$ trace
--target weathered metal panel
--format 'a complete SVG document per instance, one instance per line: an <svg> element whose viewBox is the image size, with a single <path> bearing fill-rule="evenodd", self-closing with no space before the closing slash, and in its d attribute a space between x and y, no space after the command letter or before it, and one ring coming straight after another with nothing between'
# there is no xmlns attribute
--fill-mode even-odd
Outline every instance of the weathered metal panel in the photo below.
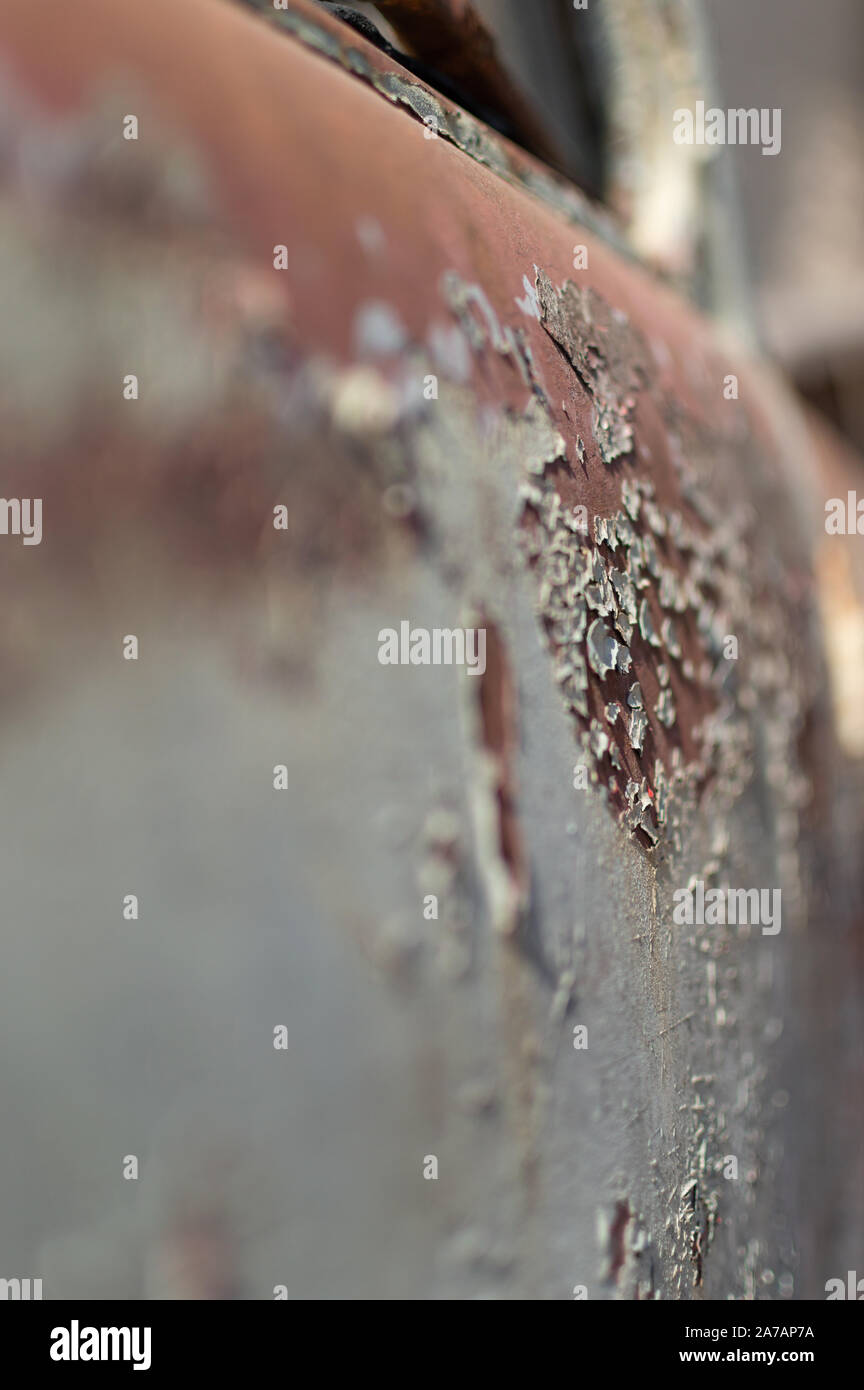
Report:
<svg viewBox="0 0 864 1390"><path fill-rule="evenodd" d="M842 588L823 529L826 468L850 476L835 450L823 451L766 367L730 358L707 323L618 252L601 216L524 154L453 111L356 36L298 0L287 36L222 0L151 0L146 9L90 0L54 16L50 46L27 4L9 0L2 15L2 443L5 493L44 499L41 546L3 539L5 708L2 744L7 969L0 984L3 1108L15 1116L2 1157L4 1259L45 1282L46 1296L169 1296L450 1298L720 1298L820 1297L826 1279L853 1267L860 1233L861 1120L846 1100L861 1083L858 767L831 702L822 631ZM672 895L692 881L782 890L782 931L674 925ZM486 671L379 662L380 632L484 629ZM861 622L853 571L841 597ZM127 114L139 116L138 141L121 139ZM127 634L141 641L137 663L122 659ZM141 917L123 920L122 899L135 893ZM139 1157L138 1181L123 1181L125 1156Z"/></svg>

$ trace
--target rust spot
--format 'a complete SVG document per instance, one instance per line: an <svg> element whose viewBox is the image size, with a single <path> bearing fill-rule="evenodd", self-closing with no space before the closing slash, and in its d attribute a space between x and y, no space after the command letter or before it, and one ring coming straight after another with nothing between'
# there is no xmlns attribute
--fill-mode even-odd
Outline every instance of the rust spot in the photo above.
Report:
<svg viewBox="0 0 864 1390"><path fill-rule="evenodd" d="M629 1205L627 1201L618 1201L610 1228L609 1237L609 1282L616 1283L627 1257L626 1234L632 1215Z"/></svg>
<svg viewBox="0 0 864 1390"><path fill-rule="evenodd" d="M498 846L501 859L510 874L518 900L523 903L527 896L527 871L525 851L518 820L513 760L518 738L515 684L503 641L496 626L485 618L486 638L486 671L479 679L480 726L484 745L497 762L498 772L495 794L498 810Z"/></svg>

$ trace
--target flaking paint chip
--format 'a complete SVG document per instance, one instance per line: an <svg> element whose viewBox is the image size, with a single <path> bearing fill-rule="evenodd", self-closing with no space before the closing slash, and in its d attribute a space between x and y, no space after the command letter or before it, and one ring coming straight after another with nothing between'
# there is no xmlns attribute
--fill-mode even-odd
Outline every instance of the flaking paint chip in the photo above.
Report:
<svg viewBox="0 0 864 1390"><path fill-rule="evenodd" d="M603 678L616 668L616 662L620 648L619 644L601 619L597 618L590 625L587 635L587 650L590 665L597 675Z"/></svg>
<svg viewBox="0 0 864 1390"><path fill-rule="evenodd" d="M648 721L643 709L634 709L631 714L628 735L635 752L643 751L645 732L647 731Z"/></svg>

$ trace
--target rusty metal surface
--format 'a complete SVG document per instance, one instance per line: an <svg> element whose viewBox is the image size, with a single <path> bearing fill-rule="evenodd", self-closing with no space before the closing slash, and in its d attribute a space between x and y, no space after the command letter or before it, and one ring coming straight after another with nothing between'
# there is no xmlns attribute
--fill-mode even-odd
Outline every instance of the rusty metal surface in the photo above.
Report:
<svg viewBox="0 0 864 1390"><path fill-rule="evenodd" d="M825 490L849 467L812 435L766 367L729 356L705 321L608 244L601 219L526 156L465 120L311 5L295 0L287 36L224 0L152 0L147 9L91 0L55 17L50 47L24 0L9 0L0 19L3 190L0 255L8 312L0 337L5 492L44 497L45 539L38 549L4 547L4 873L17 928L0 1013L7 1099L21 1119L4 1160L5 1246L56 1295L193 1296L401 1297L592 1298L810 1297L853 1262L861 1225L861 1120L846 1107L861 1078L858 756L839 744L822 634L838 581L819 560ZM672 926L672 893L697 880L783 886L781 935ZM489 659L483 676L378 663L378 633L405 620L428 628L485 627ZM114 904L134 890L148 909L133 938L115 920ZM141 632L146 659L131 668L117 657L122 634ZM137 1191L118 1176L126 1152L143 1156ZM269 1040L282 1023L293 1039L289 1062ZM141 121L137 143L118 135L129 111ZM141 399L122 400L125 373L139 375ZM291 791L274 791L271 768L286 765ZM440 898L441 920L423 918L426 895ZM427 1155L439 1158L439 1181L422 1180ZM589 1050L573 1050L574 1026L588 1027ZM740 1180L723 1178L727 1155L740 1159Z"/></svg>
<svg viewBox="0 0 864 1390"><path fill-rule="evenodd" d="M385 0L378 8L413 50L492 110L507 113L522 141L532 152L558 168L562 167L563 157L538 114L527 100L501 61L493 34L473 5L462 0Z"/></svg>

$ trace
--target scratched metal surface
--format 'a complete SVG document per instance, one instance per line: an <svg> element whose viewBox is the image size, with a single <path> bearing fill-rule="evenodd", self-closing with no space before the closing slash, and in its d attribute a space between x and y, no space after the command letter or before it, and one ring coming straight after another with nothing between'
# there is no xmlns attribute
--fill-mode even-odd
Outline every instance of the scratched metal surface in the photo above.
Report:
<svg viewBox="0 0 864 1390"><path fill-rule="evenodd" d="M42 545L3 544L2 875L5 967L0 982L2 1277L43 1277L46 1296L306 1298L567 1299L582 1285L591 1299L820 1297L827 1279L855 1266L861 1231L860 1005L859 747L835 697L861 676L830 621L839 604L860 623L860 580L843 542L825 558L823 496L851 474L833 445L818 443L765 366L728 357L704 321L620 254L602 216L497 137L470 127L363 41L299 0L287 35L222 0L152 0L146 11L90 0L57 17L49 50L26 4L10 0L0 19L2 134L0 405L5 493L45 498ZM694 878L784 890L781 934L672 926L672 892ZM405 619L422 628L486 625L491 653L486 675L378 664L378 632ZM140 113L141 138L128 147L116 135L127 112ZM124 403L117 381L136 371L141 399ZM740 638L734 670L717 649L727 632ZM140 896L140 920L122 921L123 894ZM141 640L137 664L120 656L127 633ZM632 722L632 682L641 688L646 718ZM740 401L722 398L727 373L740 377ZM440 919L423 920L425 894L439 895ZM138 1181L123 1180L124 1156L139 1157ZM273 529L273 506L288 506L288 530ZM586 505L587 537L565 520ZM587 248L588 270L573 271L574 244ZM739 1180L723 1178L724 1156L739 1158Z"/></svg>

